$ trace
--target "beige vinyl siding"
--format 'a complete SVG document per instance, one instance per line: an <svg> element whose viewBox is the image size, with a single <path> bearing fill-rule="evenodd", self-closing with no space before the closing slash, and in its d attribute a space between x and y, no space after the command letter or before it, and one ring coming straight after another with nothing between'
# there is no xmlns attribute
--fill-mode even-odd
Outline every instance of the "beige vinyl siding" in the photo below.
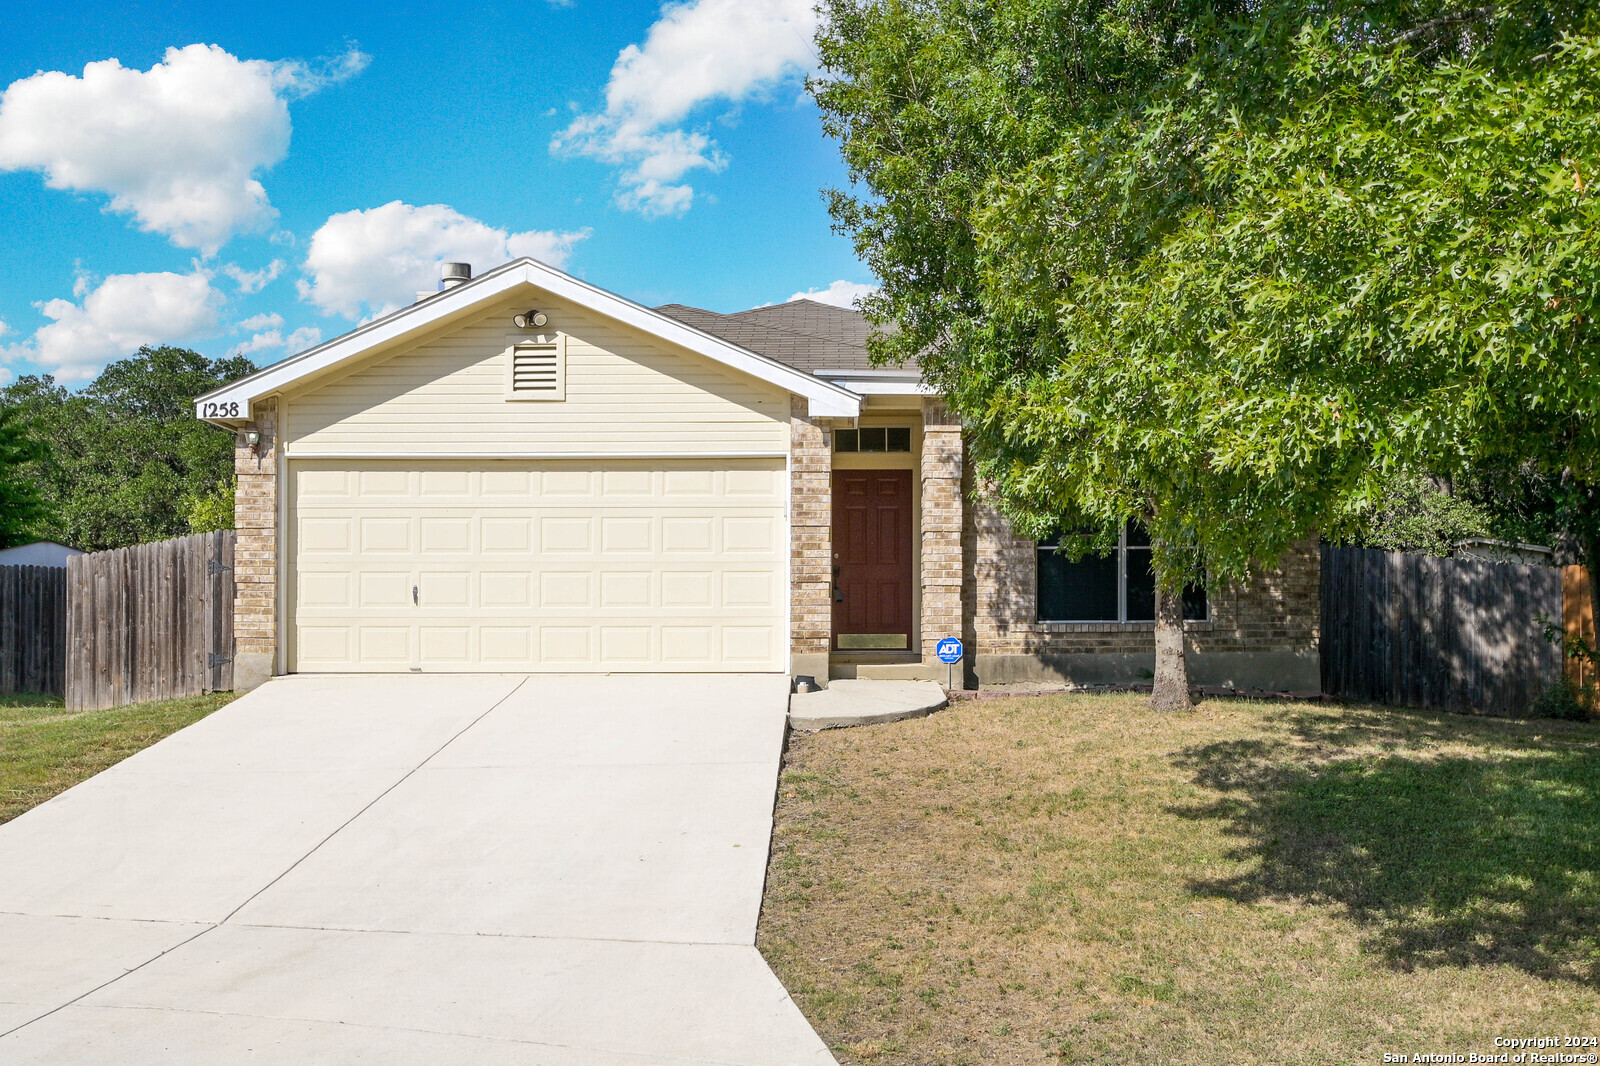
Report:
<svg viewBox="0 0 1600 1066"><path fill-rule="evenodd" d="M286 439L291 457L346 455L782 454L788 445L788 395L783 390L656 341L624 325L549 298L521 296L495 306L442 335L413 344L285 396ZM566 399L538 404L507 402L507 347L558 330L566 336ZM551 321L543 330L517 331L510 316L530 306L545 312Z"/></svg>

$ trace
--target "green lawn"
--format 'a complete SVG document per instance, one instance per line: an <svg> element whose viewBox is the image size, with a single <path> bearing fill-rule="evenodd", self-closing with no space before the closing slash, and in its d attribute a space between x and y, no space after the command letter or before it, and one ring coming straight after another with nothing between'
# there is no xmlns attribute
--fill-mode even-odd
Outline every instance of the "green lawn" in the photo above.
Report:
<svg viewBox="0 0 1600 1066"><path fill-rule="evenodd" d="M1600 726L1550 721L1507 721L1385 708L1212 700L1189 714L1157 715L1134 695L1069 695L964 702L924 720L793 737L783 773L759 946L843 1063L1377 1063L1385 1052L1493 1053L1495 1036L1600 1034Z"/></svg>
<svg viewBox="0 0 1600 1066"><path fill-rule="evenodd" d="M67 713L60 699L25 695L0 695L0 823L6 822L64 790L216 710L235 698L233 693L217 693L203 696L125 706L109 710Z"/></svg>

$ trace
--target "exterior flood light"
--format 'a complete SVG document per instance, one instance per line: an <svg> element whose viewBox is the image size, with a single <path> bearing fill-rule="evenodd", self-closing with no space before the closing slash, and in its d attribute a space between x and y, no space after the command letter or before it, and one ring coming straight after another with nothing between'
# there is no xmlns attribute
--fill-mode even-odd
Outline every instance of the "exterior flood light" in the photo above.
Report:
<svg viewBox="0 0 1600 1066"><path fill-rule="evenodd" d="M548 320L546 315L536 310L529 311L515 315L513 320L515 325L519 328L541 327L547 324Z"/></svg>

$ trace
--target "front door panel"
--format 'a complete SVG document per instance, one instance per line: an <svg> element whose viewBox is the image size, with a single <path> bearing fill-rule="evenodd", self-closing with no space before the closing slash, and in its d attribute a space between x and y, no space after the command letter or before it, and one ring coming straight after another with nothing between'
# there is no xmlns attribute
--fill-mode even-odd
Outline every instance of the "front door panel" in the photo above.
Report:
<svg viewBox="0 0 1600 1066"><path fill-rule="evenodd" d="M912 472L908 470L862 471L837 469L833 474L833 551L835 576L833 614L834 647L838 650L908 650L912 643Z"/></svg>

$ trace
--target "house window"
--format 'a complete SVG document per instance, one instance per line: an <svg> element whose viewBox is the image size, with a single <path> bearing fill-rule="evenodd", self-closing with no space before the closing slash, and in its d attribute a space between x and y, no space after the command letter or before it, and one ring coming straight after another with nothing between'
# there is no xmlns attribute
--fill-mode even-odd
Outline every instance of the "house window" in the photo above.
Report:
<svg viewBox="0 0 1600 1066"><path fill-rule="evenodd" d="M1039 621L1104 622L1140 622L1155 621L1155 581L1148 535L1140 524L1130 523L1122 532L1117 546L1106 556L1084 556L1075 562L1056 550L1056 539L1039 543L1037 551L1037 617ZM1200 585L1189 585L1183 594L1185 620L1204 620L1209 616L1206 590Z"/></svg>
<svg viewBox="0 0 1600 1066"><path fill-rule="evenodd" d="M891 427L862 427L858 429L839 429L834 431L834 451L842 453L908 453L911 449L911 427Z"/></svg>

